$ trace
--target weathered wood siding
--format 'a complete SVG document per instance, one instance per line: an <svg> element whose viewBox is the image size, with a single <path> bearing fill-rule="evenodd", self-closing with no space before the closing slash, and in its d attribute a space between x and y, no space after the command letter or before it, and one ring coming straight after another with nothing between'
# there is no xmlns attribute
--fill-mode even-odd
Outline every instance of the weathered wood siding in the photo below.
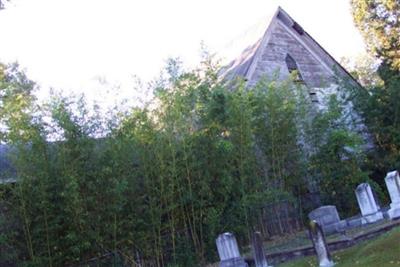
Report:
<svg viewBox="0 0 400 267"><path fill-rule="evenodd" d="M285 60L287 54L290 54L296 62L299 70L305 82L308 87L326 87L335 80L330 72L306 49L302 43L297 40L281 25L277 23L274 28L268 41L265 47L261 47L262 51L261 56L256 63L255 70L249 80L249 85L254 85L262 77L266 74L270 76L276 73L280 79L285 79L289 74Z"/></svg>

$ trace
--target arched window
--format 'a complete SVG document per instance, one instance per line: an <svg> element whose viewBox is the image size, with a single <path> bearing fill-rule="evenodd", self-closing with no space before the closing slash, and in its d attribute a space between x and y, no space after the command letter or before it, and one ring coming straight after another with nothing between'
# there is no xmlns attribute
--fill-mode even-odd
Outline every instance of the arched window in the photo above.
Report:
<svg viewBox="0 0 400 267"><path fill-rule="evenodd" d="M294 76L294 81L297 82L304 83L304 81L299 70L298 69L297 65L294 59L288 54L287 53L285 60L289 73Z"/></svg>
<svg viewBox="0 0 400 267"><path fill-rule="evenodd" d="M299 70L295 61L289 54L287 54L285 60L289 73L292 75L295 82L304 84L304 81ZM310 88L310 93L309 91L310 98L312 102L317 103L319 102L318 99L316 91L314 89Z"/></svg>

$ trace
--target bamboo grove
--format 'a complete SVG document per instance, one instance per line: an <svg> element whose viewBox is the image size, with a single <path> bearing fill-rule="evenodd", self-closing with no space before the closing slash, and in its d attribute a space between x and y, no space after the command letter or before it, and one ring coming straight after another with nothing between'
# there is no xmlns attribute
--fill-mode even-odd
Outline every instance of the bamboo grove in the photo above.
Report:
<svg viewBox="0 0 400 267"><path fill-rule="evenodd" d="M201 70L183 73L171 71L169 80L154 86L154 100L140 108L134 108L129 112L115 112L107 117L101 117L87 106L83 99L55 96L45 105L38 105L32 93L36 85L14 66L3 67L1 81L1 103L2 141L12 147L11 156L17 183L1 185L0 248L0 262L17 262L17 266L88 266L79 264L108 255L113 255L112 265L119 266L176 266L196 266L216 260L215 238L223 231L233 231L241 243L246 244L251 231L259 227L259 210L268 203L281 199L289 199L305 213L310 208L303 199L314 186L320 191L322 201L337 205L341 211L348 212L355 208L355 200L351 198L354 185L369 178L360 168L363 159L360 152L361 138L344 123L345 112L341 98L332 96L327 109L319 112L311 105L304 87L289 80L280 82L266 78L253 88L246 88L243 80L228 86L218 80L215 66L209 61L205 61ZM172 62L167 69L174 70Z"/></svg>

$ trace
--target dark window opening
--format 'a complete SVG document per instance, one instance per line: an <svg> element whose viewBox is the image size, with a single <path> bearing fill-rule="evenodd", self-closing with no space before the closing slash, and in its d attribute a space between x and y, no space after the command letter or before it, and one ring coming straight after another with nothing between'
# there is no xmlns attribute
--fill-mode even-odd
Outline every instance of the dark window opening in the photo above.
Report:
<svg viewBox="0 0 400 267"><path fill-rule="evenodd" d="M316 92L310 92L309 94L312 102L314 103L318 103L319 102L317 96Z"/></svg>
<svg viewBox="0 0 400 267"><path fill-rule="evenodd" d="M304 81L299 70L298 69L297 65L294 59L288 54L287 55L285 59L286 63L286 64L288 68L289 74L293 76L295 82L304 83Z"/></svg>

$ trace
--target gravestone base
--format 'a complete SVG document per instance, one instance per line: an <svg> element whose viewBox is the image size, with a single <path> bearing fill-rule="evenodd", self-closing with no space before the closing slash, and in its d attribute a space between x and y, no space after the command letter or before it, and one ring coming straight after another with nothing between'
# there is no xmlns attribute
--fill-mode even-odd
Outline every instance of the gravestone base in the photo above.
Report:
<svg viewBox="0 0 400 267"><path fill-rule="evenodd" d="M320 262L319 266L322 267L331 267L335 265L336 264L332 261L327 259L325 260Z"/></svg>
<svg viewBox="0 0 400 267"><path fill-rule="evenodd" d="M347 221L347 225L349 229L359 227L362 225L362 218L360 217L354 217L356 218L352 218L345 220Z"/></svg>
<svg viewBox="0 0 400 267"><path fill-rule="evenodd" d="M240 257L238 258L229 259L221 261L220 262L219 267L248 267L248 265L244 260L244 259Z"/></svg>
<svg viewBox="0 0 400 267"><path fill-rule="evenodd" d="M398 203L394 204L393 203L390 205L390 209L387 211L387 215L388 215L390 219L395 219L400 218L400 203L396 204Z"/></svg>
<svg viewBox="0 0 400 267"><path fill-rule="evenodd" d="M373 223L384 219L383 215L381 211L379 211L375 213L362 216L361 220L363 225L366 224Z"/></svg>

